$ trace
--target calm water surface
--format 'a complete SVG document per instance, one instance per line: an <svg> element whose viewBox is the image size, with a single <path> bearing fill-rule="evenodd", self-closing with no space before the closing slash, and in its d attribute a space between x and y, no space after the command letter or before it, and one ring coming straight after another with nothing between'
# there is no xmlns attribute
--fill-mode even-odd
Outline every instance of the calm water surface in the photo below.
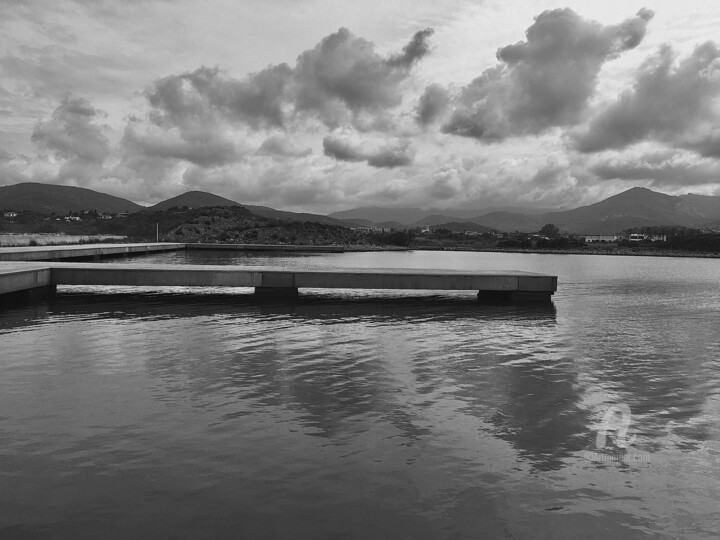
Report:
<svg viewBox="0 0 720 540"><path fill-rule="evenodd" d="M296 267L394 267L526 270L558 274L559 290L551 307L478 306L472 292L304 291L295 304L258 304L246 290L63 288L53 302L0 310L0 538L716 538L720 532L720 260L661 258L426 252L275 256L188 252L132 259L133 263L257 264Z"/></svg>

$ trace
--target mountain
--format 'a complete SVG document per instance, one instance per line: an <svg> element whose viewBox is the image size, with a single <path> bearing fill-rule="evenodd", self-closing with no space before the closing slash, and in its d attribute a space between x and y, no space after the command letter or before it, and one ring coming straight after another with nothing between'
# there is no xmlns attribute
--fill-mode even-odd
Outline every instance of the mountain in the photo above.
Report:
<svg viewBox="0 0 720 540"><path fill-rule="evenodd" d="M467 210L423 210L416 208L390 208L366 207L335 213L329 216L355 220L364 219L377 223L395 220L406 224L411 227L439 226L452 223L455 228L461 227L460 223L474 223L490 229L506 232L520 231L531 232L539 230L544 224L553 223L563 231L579 234L610 234L634 227L660 225L700 226L720 219L720 197L695 195L672 196L656 192L646 188L632 188L624 192L594 204L564 211L533 210L512 208L478 211L474 214Z"/></svg>
<svg viewBox="0 0 720 540"><path fill-rule="evenodd" d="M466 220L459 218L455 216L438 214L425 215L422 219L421 219L409 224L410 227L419 227L423 228L427 226L433 226L440 225L453 222L466 221Z"/></svg>
<svg viewBox="0 0 720 540"><path fill-rule="evenodd" d="M372 227L375 223L368 220L362 219L342 219L341 221L345 223L350 227Z"/></svg>
<svg viewBox="0 0 720 540"><path fill-rule="evenodd" d="M498 231L507 232L521 231L522 232L531 232L536 231L549 221L545 218L547 214L535 215L507 212L493 212L488 214L470 219L469 221Z"/></svg>
<svg viewBox="0 0 720 540"><path fill-rule="evenodd" d="M698 212L703 218L708 217L714 219L720 216L720 197L716 196L707 196L692 194L680 195L680 199Z"/></svg>
<svg viewBox="0 0 720 540"><path fill-rule="evenodd" d="M389 221L385 222L375 223L375 227L379 229L405 229L408 227L404 224L396 221Z"/></svg>
<svg viewBox="0 0 720 540"><path fill-rule="evenodd" d="M471 231L483 233L484 232L491 232L491 229L475 223L466 221L459 222L451 222L440 224L436 226L431 227L433 231L441 228L449 230L453 232L462 232Z"/></svg>
<svg viewBox="0 0 720 540"><path fill-rule="evenodd" d="M428 210L423 210L419 208L394 208L372 207L362 207L354 209L332 213L328 217L339 219L352 220L363 219L375 223L395 221L405 224L410 224L422 218L428 214Z"/></svg>
<svg viewBox="0 0 720 540"><path fill-rule="evenodd" d="M146 209L152 211L163 211L175 207L199 208L217 206L243 206L238 203L229 199L211 193L200 191L189 191L175 197L165 200Z"/></svg>
<svg viewBox="0 0 720 540"><path fill-rule="evenodd" d="M84 188L46 184L30 182L8 186L0 187L0 209L13 210L17 211L24 210L47 214L54 213L66 213L71 211L92 210L102 213L134 212L145 208L128 200Z"/></svg>
<svg viewBox="0 0 720 540"><path fill-rule="evenodd" d="M395 221L414 227L419 226L434 225L454 221L465 221L480 215L485 215L492 212L505 212L522 213L530 215L546 213L552 210L547 208L494 207L490 207L478 209L444 209L430 208L426 209L402 207L397 208L383 207L360 207L354 209L332 213L328 216L339 219L358 220L364 220L376 223Z"/></svg>
<svg viewBox="0 0 720 540"><path fill-rule="evenodd" d="M217 206L242 206L258 216L285 221L315 222L335 225L348 226L345 222L327 216L307 213L299 213L277 210L269 207L243 204L208 192L198 191L190 191L166 200L147 208L148 211L161 211L176 207L199 208Z"/></svg>
<svg viewBox="0 0 720 540"><path fill-rule="evenodd" d="M253 213L260 216L285 221L298 221L322 223L347 227L350 226L347 221L323 215L308 213L301 213L277 210L269 207L252 205L242 205Z"/></svg>
<svg viewBox="0 0 720 540"><path fill-rule="evenodd" d="M720 219L720 197L694 195L690 196L672 196L656 192L649 189L636 187L594 204L566 211L552 212L536 215L497 213L476 217L470 221L502 231L520 230L526 232L536 231L545 224L553 223L563 231L579 234L610 234L634 227L664 225L698 226L715 219Z"/></svg>

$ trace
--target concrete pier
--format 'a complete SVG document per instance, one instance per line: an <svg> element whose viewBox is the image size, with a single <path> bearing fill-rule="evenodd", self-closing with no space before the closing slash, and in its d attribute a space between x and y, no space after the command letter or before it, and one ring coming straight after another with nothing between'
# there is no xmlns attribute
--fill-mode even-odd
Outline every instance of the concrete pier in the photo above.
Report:
<svg viewBox="0 0 720 540"><path fill-rule="evenodd" d="M72 260L97 260L109 257L128 256L182 250L195 250L202 251L213 250L220 251L267 252L320 253L339 253L344 252L343 246L282 245L266 244L172 243L162 243L89 244L83 245L4 247L0 247L0 261L49 261Z"/></svg>
<svg viewBox="0 0 720 540"><path fill-rule="evenodd" d="M259 296L296 296L300 288L415 290L478 290L478 300L485 302L549 302L557 287L557 277L527 272L511 271L504 272L443 270L346 268L301 270L273 267L198 265L167 265L103 264L62 262L32 263L6 262L0 264L0 294L42 286L77 285L224 287L254 287Z"/></svg>
<svg viewBox="0 0 720 540"><path fill-rule="evenodd" d="M108 257L175 251L185 249L186 243L131 243L129 244L99 244L52 246L2 247L0 247L0 261L51 261L73 259L86 259L97 260Z"/></svg>

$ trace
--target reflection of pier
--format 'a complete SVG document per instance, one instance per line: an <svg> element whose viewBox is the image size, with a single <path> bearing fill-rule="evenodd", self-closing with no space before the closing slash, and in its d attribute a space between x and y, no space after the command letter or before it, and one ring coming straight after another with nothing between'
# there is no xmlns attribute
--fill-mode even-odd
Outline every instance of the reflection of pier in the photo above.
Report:
<svg viewBox="0 0 720 540"><path fill-rule="evenodd" d="M527 272L511 271L506 272L410 269L327 268L298 270L279 267L271 267L161 264L147 265L125 264L99 264L76 262L2 262L0 266L0 294L13 293L54 292L57 285L144 286L177 287L254 287L257 296L296 296L300 288L419 290L478 290L478 300L493 302L549 302L557 287L557 277Z"/></svg>

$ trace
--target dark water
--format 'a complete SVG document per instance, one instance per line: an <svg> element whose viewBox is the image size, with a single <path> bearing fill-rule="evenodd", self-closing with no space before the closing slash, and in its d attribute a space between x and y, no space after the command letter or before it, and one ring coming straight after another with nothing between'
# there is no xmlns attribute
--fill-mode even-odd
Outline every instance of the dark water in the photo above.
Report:
<svg viewBox="0 0 720 540"><path fill-rule="evenodd" d="M215 255L230 263L287 265L295 267L340 266L517 269L559 274L559 288L552 307L478 307L472 293L409 293L361 291L306 291L296 304L257 304L247 291L142 289L64 288L52 304L0 310L0 538L716 538L720 530L720 260L422 252L330 255L299 257ZM187 253L130 260L137 262L211 262L207 254ZM624 407L624 424L603 423L611 406ZM617 427L599 442L598 429Z"/></svg>

